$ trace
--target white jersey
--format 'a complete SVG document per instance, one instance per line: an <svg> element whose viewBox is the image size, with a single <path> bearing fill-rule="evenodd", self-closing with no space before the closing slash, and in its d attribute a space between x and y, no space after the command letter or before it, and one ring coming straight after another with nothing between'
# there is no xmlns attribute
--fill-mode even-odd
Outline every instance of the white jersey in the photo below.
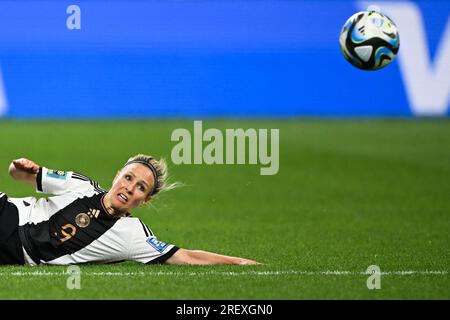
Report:
<svg viewBox="0 0 450 320"><path fill-rule="evenodd" d="M150 229L139 219L131 216L116 218L108 214L102 203L102 199L106 193L97 183L78 173L50 170L42 166L37 175L37 191L54 195L48 198L37 199L33 197L7 199L17 207L19 216L19 235L24 248L25 261L29 264L48 264L61 265L85 263L106 263L132 260L144 263L162 263L177 251L178 247L157 240Z"/></svg>

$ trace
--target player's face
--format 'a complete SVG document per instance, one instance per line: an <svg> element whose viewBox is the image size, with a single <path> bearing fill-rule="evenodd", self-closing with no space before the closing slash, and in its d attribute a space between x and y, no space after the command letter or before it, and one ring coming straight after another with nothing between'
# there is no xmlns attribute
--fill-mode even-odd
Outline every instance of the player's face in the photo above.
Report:
<svg viewBox="0 0 450 320"><path fill-rule="evenodd" d="M110 197L110 204L114 210L125 211L136 207L143 204L149 200L154 183L153 173L144 165L137 163L129 164L119 172L115 178L111 190L109 191Z"/></svg>

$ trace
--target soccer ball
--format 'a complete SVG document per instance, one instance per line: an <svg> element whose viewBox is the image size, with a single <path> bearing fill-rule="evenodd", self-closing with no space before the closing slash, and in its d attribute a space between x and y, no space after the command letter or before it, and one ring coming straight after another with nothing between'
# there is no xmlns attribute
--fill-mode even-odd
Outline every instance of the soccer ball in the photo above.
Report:
<svg viewBox="0 0 450 320"><path fill-rule="evenodd" d="M342 28L340 35L340 46L345 58L353 65L358 68L365 70L376 70L387 66L395 57L398 52L400 43L398 31L396 26L390 18L383 14L375 11L363 11L355 14L350 17Z"/></svg>

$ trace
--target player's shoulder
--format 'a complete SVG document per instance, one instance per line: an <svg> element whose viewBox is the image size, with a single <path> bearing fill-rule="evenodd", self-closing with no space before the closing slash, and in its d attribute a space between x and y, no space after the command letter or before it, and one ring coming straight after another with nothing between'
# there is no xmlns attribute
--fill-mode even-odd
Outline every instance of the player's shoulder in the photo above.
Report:
<svg viewBox="0 0 450 320"><path fill-rule="evenodd" d="M120 220L116 223L117 227L117 228L126 230L130 232L133 232L134 235L140 236L144 236L148 237L153 236L153 234L149 227L140 219L136 217L126 216L128 217L123 217L119 219Z"/></svg>
<svg viewBox="0 0 450 320"><path fill-rule="evenodd" d="M98 182L78 172L73 171L72 173L71 171L70 178L72 179L79 182L81 184L88 185L97 193L106 193L107 191L100 186Z"/></svg>

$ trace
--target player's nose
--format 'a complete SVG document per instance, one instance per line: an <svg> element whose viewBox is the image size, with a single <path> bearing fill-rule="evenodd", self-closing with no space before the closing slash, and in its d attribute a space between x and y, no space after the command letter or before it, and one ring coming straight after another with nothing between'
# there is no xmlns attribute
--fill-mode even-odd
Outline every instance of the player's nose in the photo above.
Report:
<svg viewBox="0 0 450 320"><path fill-rule="evenodd" d="M127 185L126 187L125 185L125 190L127 194L132 195L133 193L133 186Z"/></svg>

